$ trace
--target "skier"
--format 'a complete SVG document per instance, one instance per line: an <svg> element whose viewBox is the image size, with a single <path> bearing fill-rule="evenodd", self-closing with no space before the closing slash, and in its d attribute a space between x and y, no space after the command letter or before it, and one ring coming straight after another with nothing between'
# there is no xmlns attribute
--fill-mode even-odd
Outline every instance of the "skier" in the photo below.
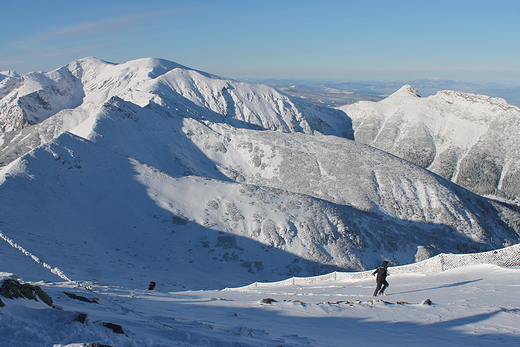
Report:
<svg viewBox="0 0 520 347"><path fill-rule="evenodd" d="M388 261L383 261L381 266L376 269L372 274L372 275L376 275L377 273L376 282L376 288L372 296L383 295L385 290L389 285L389 283L385 280L388 275Z"/></svg>

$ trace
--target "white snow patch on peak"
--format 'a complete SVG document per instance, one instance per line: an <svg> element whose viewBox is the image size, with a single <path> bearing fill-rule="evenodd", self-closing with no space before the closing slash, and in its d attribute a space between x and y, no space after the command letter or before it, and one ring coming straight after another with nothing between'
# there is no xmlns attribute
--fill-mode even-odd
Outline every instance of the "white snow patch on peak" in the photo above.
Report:
<svg viewBox="0 0 520 347"><path fill-rule="evenodd" d="M20 77L20 76L16 71L10 70L3 70L5 71L0 71L0 81L6 77Z"/></svg>
<svg viewBox="0 0 520 347"><path fill-rule="evenodd" d="M449 102L456 102L468 104L474 104L481 105L486 108L491 109L495 107L499 107L503 109L508 109L512 108L519 109L517 106L511 105L504 99L499 97L493 97L486 95L468 93L450 90L445 90L439 91L434 96Z"/></svg>
<svg viewBox="0 0 520 347"><path fill-rule="evenodd" d="M410 85L405 85L391 95L390 94L389 98L396 97L409 96L416 97L420 98L421 97L416 89L414 88Z"/></svg>
<svg viewBox="0 0 520 347"><path fill-rule="evenodd" d="M146 70L149 70L149 76L153 78L160 76L167 72L177 68L188 70L192 70L187 67L164 59L148 57L129 61L120 65L127 67L135 67Z"/></svg>
<svg viewBox="0 0 520 347"><path fill-rule="evenodd" d="M121 63L112 63L93 57L86 57L70 63L67 66L71 71L81 69L86 71L107 69L106 73L115 73L119 72L140 71L144 72L143 77L155 78L175 69L190 70L197 71L189 67L165 59L149 57L136 59ZM214 77L209 74L199 71L198 72L209 77Z"/></svg>

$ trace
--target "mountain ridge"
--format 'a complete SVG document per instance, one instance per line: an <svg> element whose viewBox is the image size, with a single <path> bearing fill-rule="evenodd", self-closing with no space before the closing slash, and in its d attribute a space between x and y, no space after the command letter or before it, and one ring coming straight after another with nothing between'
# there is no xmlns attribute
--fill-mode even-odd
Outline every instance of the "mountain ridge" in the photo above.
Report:
<svg viewBox="0 0 520 347"><path fill-rule="evenodd" d="M518 243L520 239L520 212L470 192L408 161L353 140L351 119L344 112L320 107L288 97L267 86L238 82L187 69L160 60L146 59L117 65L87 57L42 77L62 81L61 76L74 76L73 91L81 90L84 94L81 100L72 92L63 95L81 103L73 109L61 109L36 124L0 133L0 148L5 164L0 169L0 227L5 235L43 259L78 278L114 284L120 276L127 281L153 273L164 280L168 289L190 284L196 288L242 284L254 280L277 280L289 275L315 275L335 269L356 270L371 268L387 258L393 265L414 262L419 251L422 257L443 252L462 252L486 250ZM219 274L222 280L204 283L204 272ZM109 263L96 263L95 253L108 254ZM4 107L25 107L15 102L14 90ZM23 276L23 269L10 261L16 273Z"/></svg>
<svg viewBox="0 0 520 347"><path fill-rule="evenodd" d="M441 91L436 94L425 98L420 98L400 92L376 103L367 101L341 107L352 118L356 141L362 142L389 152L424 167L481 195L492 196L518 202L520 187L520 173L517 168L520 163L519 151L520 143L515 135L520 129L520 108L509 104L504 99L454 91Z"/></svg>
<svg viewBox="0 0 520 347"><path fill-rule="evenodd" d="M110 104L113 96L141 107L154 103L190 117L203 118L213 122L228 122L234 126L283 131L319 132L352 138L351 121L343 112L317 106L298 100L294 101L270 87L237 82L187 68L175 63L153 58L144 58L121 64L108 63L96 58L84 58L47 73L32 73L23 75L13 84L8 78L0 82L0 90L6 89L5 95L0 101L0 128L2 137L8 138L10 145L6 146L0 142L0 165L5 165L9 159L50 139L49 135L71 130L78 124L102 111L102 105ZM24 128L36 126L45 129L46 136L41 140L30 135L25 135ZM24 140L27 136L32 138L15 146L12 139ZM50 120L42 125L52 115L58 115L59 121Z"/></svg>

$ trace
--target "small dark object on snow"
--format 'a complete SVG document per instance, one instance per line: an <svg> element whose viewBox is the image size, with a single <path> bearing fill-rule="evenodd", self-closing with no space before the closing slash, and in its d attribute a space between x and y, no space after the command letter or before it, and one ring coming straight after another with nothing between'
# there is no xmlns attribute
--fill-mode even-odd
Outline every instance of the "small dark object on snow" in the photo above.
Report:
<svg viewBox="0 0 520 347"><path fill-rule="evenodd" d="M274 302L278 302L274 299L270 298L265 298L263 299L259 302L266 304L270 304Z"/></svg>
<svg viewBox="0 0 520 347"><path fill-rule="evenodd" d="M106 322L102 322L102 325L113 330L116 333L120 334L124 334L124 332L122 326L117 324Z"/></svg>
<svg viewBox="0 0 520 347"><path fill-rule="evenodd" d="M156 286L156 282L152 281L149 283L148 290L154 290L155 286Z"/></svg>
<svg viewBox="0 0 520 347"><path fill-rule="evenodd" d="M421 304L426 305L432 305L432 301L430 299L426 299L422 301Z"/></svg>
<svg viewBox="0 0 520 347"><path fill-rule="evenodd" d="M95 343L86 343L85 346L88 347L113 347L113 346L101 344Z"/></svg>
<svg viewBox="0 0 520 347"><path fill-rule="evenodd" d="M77 321L83 324L85 324L87 322L88 316L86 313L83 313L77 312L77 315L74 321Z"/></svg>

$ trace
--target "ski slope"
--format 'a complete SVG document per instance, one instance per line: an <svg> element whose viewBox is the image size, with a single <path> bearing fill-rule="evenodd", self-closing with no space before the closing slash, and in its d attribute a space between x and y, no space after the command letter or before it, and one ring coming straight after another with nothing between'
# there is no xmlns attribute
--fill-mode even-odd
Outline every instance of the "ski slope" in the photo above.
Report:
<svg viewBox="0 0 520 347"><path fill-rule="evenodd" d="M162 291L160 281L154 291L147 290L147 281L153 277L142 279L142 288L129 287L133 282L124 282L119 286L108 286L91 283L92 292L75 282L35 282L52 297L57 308L52 308L39 301L23 299L8 300L2 297L5 306L0 309L0 346L31 346L82 347L92 342L115 346L376 346L384 345L417 346L517 346L520 342L520 311L518 295L520 268L476 263L429 275L419 272L402 272L408 267L390 268L389 287L385 297L371 297L375 282L369 271L361 273L339 273L334 275L294 279L273 283L256 283L245 287L198 291ZM106 322L121 325L124 334L116 333L102 324ZM517 246L509 247L511 264L517 264ZM415 264L418 268L428 270L434 262L428 260ZM87 314L86 323L74 321L79 312ZM80 301L72 298L64 292L78 295L95 302ZM473 258L477 263L484 258L474 253ZM0 272L0 277L4 279L11 275Z"/></svg>

